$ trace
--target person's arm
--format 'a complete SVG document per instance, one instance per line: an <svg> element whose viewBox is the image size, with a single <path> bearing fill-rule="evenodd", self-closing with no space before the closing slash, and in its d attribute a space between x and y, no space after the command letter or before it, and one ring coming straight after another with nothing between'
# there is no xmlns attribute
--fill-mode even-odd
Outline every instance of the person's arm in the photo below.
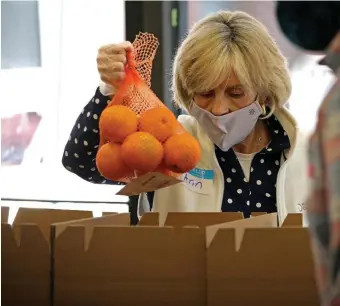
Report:
<svg viewBox="0 0 340 306"><path fill-rule="evenodd" d="M325 184L327 185L325 197L328 214L329 236L328 254L329 262L329 278L330 286L329 305L336 306L340 306L340 189L339 191L340 183L340 122L339 118L340 114L340 78L337 82L326 98L323 112L322 139L321 147L323 151L324 159Z"/></svg>
<svg viewBox="0 0 340 306"><path fill-rule="evenodd" d="M100 91L98 87L95 94L95 95L82 111L77 120L72 130L64 150L62 161L63 166L69 171L75 174L85 180L94 183L121 184L122 183L109 181L100 175L96 166L95 158L98 150L99 142L99 119L103 111L106 107L110 99L108 96L104 96Z"/></svg>
<svg viewBox="0 0 340 306"><path fill-rule="evenodd" d="M311 235L316 268L316 275L318 283L322 305L340 305L340 195L339 191L340 181L340 121L338 117L340 113L340 106L339 93L335 94L336 91L332 91L328 96L320 109L317 128L310 142L309 154L311 166L311 191L309 201L307 206L309 222L309 228ZM338 80L338 86L337 90L339 91L340 84Z"/></svg>
<svg viewBox="0 0 340 306"><path fill-rule="evenodd" d="M328 207L326 204L325 192L326 186L323 160L321 144L321 136L317 130L311 139L309 152L310 174L311 183L310 186L310 193L307 205L307 213L313 253L314 257L316 275L316 279L318 286L321 300L324 301L329 291L330 286L329 279L329 256L328 252L329 240L329 224Z"/></svg>

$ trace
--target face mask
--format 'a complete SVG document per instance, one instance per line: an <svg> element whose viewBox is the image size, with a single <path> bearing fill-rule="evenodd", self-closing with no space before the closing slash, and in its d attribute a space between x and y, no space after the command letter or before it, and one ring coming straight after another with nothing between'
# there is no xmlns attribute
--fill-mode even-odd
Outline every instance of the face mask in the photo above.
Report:
<svg viewBox="0 0 340 306"><path fill-rule="evenodd" d="M193 102L191 104L189 109L191 114L205 130L205 131L213 142L223 151L227 151L235 145L243 141L250 133L253 129L259 117L262 113L261 105L256 101L251 104L251 105L236 111L220 116L216 116L209 112L199 107Z"/></svg>

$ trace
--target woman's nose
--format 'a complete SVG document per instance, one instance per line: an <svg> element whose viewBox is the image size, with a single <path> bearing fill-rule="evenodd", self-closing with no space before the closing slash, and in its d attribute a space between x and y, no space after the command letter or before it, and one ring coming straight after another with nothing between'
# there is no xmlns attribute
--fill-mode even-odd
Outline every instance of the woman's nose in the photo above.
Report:
<svg viewBox="0 0 340 306"><path fill-rule="evenodd" d="M222 98L223 99L216 99L213 103L211 109L211 113L216 116L220 116L226 114L230 112L230 107L229 109L228 101Z"/></svg>

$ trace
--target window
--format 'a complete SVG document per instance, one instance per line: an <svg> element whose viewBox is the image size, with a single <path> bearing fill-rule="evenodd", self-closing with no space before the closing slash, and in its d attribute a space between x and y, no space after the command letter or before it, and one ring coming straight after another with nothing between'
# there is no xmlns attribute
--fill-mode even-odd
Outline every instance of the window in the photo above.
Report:
<svg viewBox="0 0 340 306"><path fill-rule="evenodd" d="M313 133L317 120L317 116L318 110L325 96L335 80L333 72L326 66L322 66L318 64L318 60L322 58L319 56L310 56L304 55L304 61L297 59L297 65L294 65L291 70L292 84L292 94L289 101L290 110L298 122L300 129L308 134Z"/></svg>
<svg viewBox="0 0 340 306"><path fill-rule="evenodd" d="M2 1L1 38L1 86L0 90L2 139L2 171L1 180L2 198L11 199L58 202L59 201L79 202L126 203L129 198L114 195L121 187L90 184L63 169L61 162L63 148L73 125L78 115L94 93L99 81L96 66L96 56L98 48L103 44L123 41L125 35L124 0L102 2L74 0L75 1L56 0L54 1Z"/></svg>
<svg viewBox="0 0 340 306"><path fill-rule="evenodd" d="M29 68L41 66L40 39L39 5L38 1L3 1L1 4L1 68L5 69L22 68L27 67Z"/></svg>

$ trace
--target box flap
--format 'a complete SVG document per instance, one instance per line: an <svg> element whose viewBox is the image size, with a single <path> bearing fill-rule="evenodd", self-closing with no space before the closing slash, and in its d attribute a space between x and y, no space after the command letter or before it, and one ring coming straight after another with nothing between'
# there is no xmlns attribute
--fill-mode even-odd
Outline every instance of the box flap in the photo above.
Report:
<svg viewBox="0 0 340 306"><path fill-rule="evenodd" d="M244 230L244 234L238 252L235 247L237 228L223 228L219 229L211 242L207 251L208 295L208 305L225 305L226 296L230 305L241 306L248 306L256 304L267 306L280 305L300 306L305 305L319 305L314 274L313 257L310 249L308 229L302 228L291 228L249 228Z"/></svg>
<svg viewBox="0 0 340 306"><path fill-rule="evenodd" d="M149 212L142 215L140 220L138 224L140 226L171 226L175 227L192 226L196 226L203 227L215 224L223 223L238 220L243 218L242 213L236 212L226 212L228 213L217 212L219 213L211 212L206 213L202 212L168 212L163 225L160 221L158 212Z"/></svg>
<svg viewBox="0 0 340 306"><path fill-rule="evenodd" d="M1 226L1 281L2 303L5 305L22 306L41 305L48 306L50 301L49 291L50 287L50 253L48 244L40 229L35 225L15 225L12 229L11 225L3 223Z"/></svg>
<svg viewBox="0 0 340 306"><path fill-rule="evenodd" d="M166 301L166 305L188 305L188 303L199 306L206 306L205 238L203 229L196 228L149 227L145 226L134 227L104 226L93 227L93 233L88 233L83 226L70 225L55 239L55 259L54 263L55 281L55 306L64 305L118 305L122 306L139 305L159 305L160 301ZM84 242L90 240L87 248ZM87 239L86 235L91 235L91 239Z"/></svg>
<svg viewBox="0 0 340 306"><path fill-rule="evenodd" d="M77 226L84 226L86 235L85 236L86 239L85 244L85 248L87 249L89 242L90 242L94 227L99 226L109 226L107 225L116 226L130 226L130 213L123 213L121 214L116 214L95 218L90 218L70 221L51 224L54 228L53 233L53 239L55 239L68 227L72 225Z"/></svg>
<svg viewBox="0 0 340 306"><path fill-rule="evenodd" d="M267 214L268 213L262 212L252 212L251 215L251 217L255 217L260 216Z"/></svg>
<svg viewBox="0 0 340 306"><path fill-rule="evenodd" d="M284 221L282 225L282 227L303 227L303 214L299 213L294 213L296 214L290 213L292 214L288 214Z"/></svg>
<svg viewBox="0 0 340 306"><path fill-rule="evenodd" d="M9 211L9 207L7 207L1 206L1 222L3 223L7 223L8 221Z"/></svg>
<svg viewBox="0 0 340 306"><path fill-rule="evenodd" d="M87 218L92 218L92 212L88 211L65 210L49 209L20 208L19 208L18 212L13 223L13 225L21 224L26 223L36 224L41 230L46 240L49 241L50 237L50 225L53 223L62 222L72 220L82 219Z"/></svg>
<svg viewBox="0 0 340 306"><path fill-rule="evenodd" d="M250 228L270 228L277 227L278 223L277 222L277 213L270 214L259 214L255 218L252 213L252 218L249 218L221 224L213 225L206 228L206 244L208 248L213 239L216 234L220 229L231 228L235 229L235 242L234 246L236 250L239 250L243 237L245 229Z"/></svg>
<svg viewBox="0 0 340 306"><path fill-rule="evenodd" d="M76 220L70 220L63 222L56 222L52 224L54 226L60 229L64 229L68 226L73 225L93 226L108 225L122 225L126 226L130 225L130 213L115 213L113 214L109 214L104 216L93 218L94 217L88 218L83 218Z"/></svg>
<svg viewBox="0 0 340 306"><path fill-rule="evenodd" d="M196 212L171 212L167 214L164 226L173 226L177 227L184 226L194 226L205 227L211 225L223 223L243 219L243 214L238 212L209 212L205 213L201 212L196 213Z"/></svg>
<svg viewBox="0 0 340 306"><path fill-rule="evenodd" d="M113 215L117 214L117 212L102 212L102 216Z"/></svg>
<svg viewBox="0 0 340 306"><path fill-rule="evenodd" d="M157 212L147 212L142 215L137 225L138 226L158 226L159 224L159 213Z"/></svg>

